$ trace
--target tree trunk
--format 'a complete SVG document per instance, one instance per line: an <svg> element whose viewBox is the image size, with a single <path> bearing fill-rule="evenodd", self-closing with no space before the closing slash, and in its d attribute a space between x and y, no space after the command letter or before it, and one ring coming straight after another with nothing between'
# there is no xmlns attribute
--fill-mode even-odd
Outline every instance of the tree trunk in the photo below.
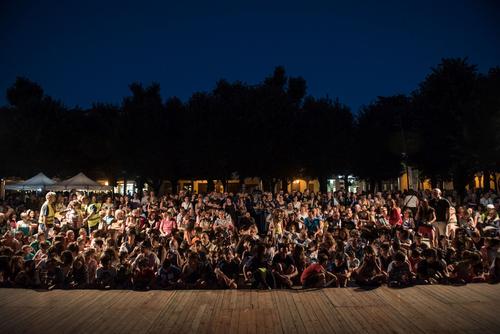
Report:
<svg viewBox="0 0 500 334"><path fill-rule="evenodd" d="M171 183L172 193L175 194L178 192L178 183L179 179L177 177L173 177L173 179L172 177L170 181Z"/></svg>
<svg viewBox="0 0 500 334"><path fill-rule="evenodd" d="M453 185L454 189L456 192L458 197L457 200L458 203L462 203L466 195L466 186L468 182L465 173L459 172L454 174L453 181Z"/></svg>
<svg viewBox="0 0 500 334"><path fill-rule="evenodd" d="M495 183L495 188L498 195L500 195L500 179L497 178L497 174L496 171L494 175Z"/></svg>
<svg viewBox="0 0 500 334"><path fill-rule="evenodd" d="M114 198L114 190L117 182L116 177L112 174L111 173L112 177L111 175L108 180L109 180L109 186L113 187L112 188L112 193Z"/></svg>
<svg viewBox="0 0 500 334"><path fill-rule="evenodd" d="M223 177L221 181L222 181L223 188L223 192L227 192L228 186L228 182L226 177Z"/></svg>
<svg viewBox="0 0 500 334"><path fill-rule="evenodd" d="M269 191L272 193L276 192L275 191L276 186L276 182L274 178L272 178L271 180L270 178L269 185Z"/></svg>
<svg viewBox="0 0 500 334"><path fill-rule="evenodd" d="M490 190L490 172L486 170L483 173L483 191L485 192L489 192Z"/></svg>
<svg viewBox="0 0 500 334"><path fill-rule="evenodd" d="M468 181L468 176L464 169L459 167L453 175L453 189L456 191L459 203L462 203L463 199L464 199L467 192L465 188L469 180Z"/></svg>
<svg viewBox="0 0 500 334"><path fill-rule="evenodd" d="M160 190L162 183L162 179L160 178L156 179L153 179L153 184L152 186L156 195L158 196L160 192Z"/></svg>
<svg viewBox="0 0 500 334"><path fill-rule="evenodd" d="M145 181L143 177L140 177L136 179L138 190L139 195L141 198L144 194L143 195L143 190L145 182Z"/></svg>
<svg viewBox="0 0 500 334"><path fill-rule="evenodd" d="M320 176L318 179L320 188L320 192L323 194L327 192L328 191L327 186L327 177L325 176Z"/></svg>
<svg viewBox="0 0 500 334"><path fill-rule="evenodd" d="M475 188L475 182L474 175L473 177L469 179L468 186L469 184L469 189L473 191Z"/></svg>
<svg viewBox="0 0 500 334"><path fill-rule="evenodd" d="M286 177L282 177L281 180L281 190L284 190L282 191L287 192L288 178Z"/></svg>
<svg viewBox="0 0 500 334"><path fill-rule="evenodd" d="M272 178L266 177L262 179L262 184L263 188L262 190L266 192L272 191L273 185L273 183Z"/></svg>
<svg viewBox="0 0 500 334"><path fill-rule="evenodd" d="M369 191L373 193L375 192L376 184L376 183L374 179L370 179L369 182Z"/></svg>
<svg viewBox="0 0 500 334"><path fill-rule="evenodd" d="M432 188L438 187L437 186L437 177L434 175L433 174L430 178L431 189Z"/></svg>
<svg viewBox="0 0 500 334"><path fill-rule="evenodd" d="M240 175L239 178L239 182L238 191L240 192L242 192L247 189L244 189L244 177Z"/></svg>
<svg viewBox="0 0 500 334"><path fill-rule="evenodd" d="M207 180L207 192L209 193L214 191L215 189L215 187L214 180L211 178Z"/></svg>

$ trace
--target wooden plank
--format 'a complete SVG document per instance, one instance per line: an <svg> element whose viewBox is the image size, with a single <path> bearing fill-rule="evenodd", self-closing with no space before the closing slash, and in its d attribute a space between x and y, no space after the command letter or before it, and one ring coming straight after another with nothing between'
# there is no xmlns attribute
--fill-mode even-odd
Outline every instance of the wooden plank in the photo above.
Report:
<svg viewBox="0 0 500 334"><path fill-rule="evenodd" d="M278 308L274 303L273 292L265 292L256 294L257 302L257 311L262 321L258 329L262 326L265 333L273 333L277 334L282 332L281 328L279 312L276 312Z"/></svg>
<svg viewBox="0 0 500 334"><path fill-rule="evenodd" d="M213 324L213 329L212 333L229 333L231 321L232 314L230 312L231 296L236 293L236 291L225 290L218 292L221 296L220 302L218 306L218 310L216 310L214 316L215 318Z"/></svg>
<svg viewBox="0 0 500 334"><path fill-rule="evenodd" d="M198 328L195 329L194 332L212 332L211 329L213 329L214 321L217 317L217 313L220 309L220 303L222 299L223 294L216 290L217 291L206 291L207 301L207 311L203 313L200 319Z"/></svg>
<svg viewBox="0 0 500 334"><path fill-rule="evenodd" d="M299 311L292 297L294 292L291 293L287 291L281 290L283 291L279 291L282 304L277 307L285 306L285 304L288 309L289 315L289 320L287 321L292 321L293 324L298 333L302 333L307 332L306 325L303 320L302 315Z"/></svg>
<svg viewBox="0 0 500 334"><path fill-rule="evenodd" d="M272 291L273 306L275 307L282 330L285 333L298 333L297 329L294 324L291 320L290 312L287 304L283 304L281 296L283 293L283 291Z"/></svg>
<svg viewBox="0 0 500 334"><path fill-rule="evenodd" d="M309 333L401 333L445 332L462 333L497 333L500 326L500 285L471 284L463 287L447 286L418 286L405 289L392 289L383 287L369 291L360 291L353 289L332 289L288 291L284 290L266 291L238 290L190 291L150 291L146 292L82 290L41 292L17 289L0 289L0 316L0 333L39 332L42 328L44 333L76 333L103 332L108 334L128 332L141 333Z"/></svg>

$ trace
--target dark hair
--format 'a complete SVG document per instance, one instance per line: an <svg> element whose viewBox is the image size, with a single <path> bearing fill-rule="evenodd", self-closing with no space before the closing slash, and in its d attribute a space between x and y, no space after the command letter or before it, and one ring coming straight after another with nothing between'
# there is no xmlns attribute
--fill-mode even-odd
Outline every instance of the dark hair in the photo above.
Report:
<svg viewBox="0 0 500 334"><path fill-rule="evenodd" d="M398 262L404 262L406 258L405 254L401 251L398 251L394 256L394 260Z"/></svg>
<svg viewBox="0 0 500 334"><path fill-rule="evenodd" d="M162 264L162 267L166 269L166 268L170 267L172 263L171 262L168 258L165 258Z"/></svg>
<svg viewBox="0 0 500 334"><path fill-rule="evenodd" d="M430 248L423 250L423 256L426 257L431 257L435 258L437 257L437 253L435 249L431 248Z"/></svg>
<svg viewBox="0 0 500 334"><path fill-rule="evenodd" d="M72 252L79 252L79 248L77 244L73 242L71 243L67 246L67 250L71 251Z"/></svg>
<svg viewBox="0 0 500 334"><path fill-rule="evenodd" d="M143 241L141 245L141 249L147 249L145 248L150 249L152 247L151 242L148 238L147 240Z"/></svg>
<svg viewBox="0 0 500 334"><path fill-rule="evenodd" d="M368 246L364 248L364 253L367 254L372 254L373 256L374 252L374 248L373 250L372 246Z"/></svg>
<svg viewBox="0 0 500 334"><path fill-rule="evenodd" d="M389 251L390 247L390 244L388 243L383 243L380 245L380 249L382 249L386 251Z"/></svg>
<svg viewBox="0 0 500 334"><path fill-rule="evenodd" d="M71 265L73 261L73 256L71 252L72 251L66 250L62 252L61 257L61 261L62 261L64 265Z"/></svg>
<svg viewBox="0 0 500 334"><path fill-rule="evenodd" d="M100 259L101 264L104 265L108 265L111 261L111 259L108 254L103 254Z"/></svg>
<svg viewBox="0 0 500 334"><path fill-rule="evenodd" d="M321 254L318 258L319 265L320 264L324 264L328 262L328 256L324 254Z"/></svg>

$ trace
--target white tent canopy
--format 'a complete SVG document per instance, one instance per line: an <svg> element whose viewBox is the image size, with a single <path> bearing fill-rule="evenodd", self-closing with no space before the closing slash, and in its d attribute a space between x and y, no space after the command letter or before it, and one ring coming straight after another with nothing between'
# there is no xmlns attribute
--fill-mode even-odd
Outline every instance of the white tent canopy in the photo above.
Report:
<svg viewBox="0 0 500 334"><path fill-rule="evenodd" d="M8 190L43 190L57 183L42 173L39 173L31 178L22 182L17 183L8 185L7 184L5 188Z"/></svg>
<svg viewBox="0 0 500 334"><path fill-rule="evenodd" d="M58 191L69 190L82 190L103 191L110 191L112 188L109 186L104 186L92 180L82 173L79 173L73 177L46 188L50 190Z"/></svg>

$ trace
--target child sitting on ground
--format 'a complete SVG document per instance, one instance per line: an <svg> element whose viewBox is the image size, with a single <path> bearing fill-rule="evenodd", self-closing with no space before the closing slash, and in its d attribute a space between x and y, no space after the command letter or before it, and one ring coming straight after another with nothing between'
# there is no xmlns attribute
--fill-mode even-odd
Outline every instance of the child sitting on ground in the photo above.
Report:
<svg viewBox="0 0 500 334"><path fill-rule="evenodd" d="M352 277L355 281L355 283L361 287L375 287L379 286L386 281L387 276L382 270L378 261L375 256L373 248L369 246L365 248L363 261L359 268L353 271Z"/></svg>
<svg viewBox="0 0 500 334"><path fill-rule="evenodd" d="M402 251L398 251L394 256L394 260L390 264L388 268L388 287L395 287L399 288L411 286L413 283L414 275L404 253Z"/></svg>
<svg viewBox="0 0 500 334"><path fill-rule="evenodd" d="M157 283L160 288L171 288L175 287L176 283L179 278L181 273L181 269L171 263L170 259L166 258L163 262L161 266L158 271Z"/></svg>
<svg viewBox="0 0 500 334"><path fill-rule="evenodd" d="M101 264L96 273L96 284L98 288L105 289L110 289L115 286L116 270L111 264L111 258L105 254L101 256L100 262Z"/></svg>
<svg viewBox="0 0 500 334"><path fill-rule="evenodd" d="M454 284L463 284L475 282L481 280L475 276L478 276L474 268L475 266L481 259L479 254L468 251L464 251L462 256L462 260L456 262L449 266L450 272L450 282Z"/></svg>
<svg viewBox="0 0 500 334"><path fill-rule="evenodd" d="M328 255L322 254L318 256L319 262L310 264L303 272L301 276L301 282L304 289L309 288L321 288L326 287L332 284L336 284L337 278L334 274L330 273L326 270L326 266L328 261Z"/></svg>
<svg viewBox="0 0 500 334"><path fill-rule="evenodd" d="M330 271L335 275L337 279L336 282L336 286L339 287L346 287L349 279L350 274L348 268L347 262L345 254L341 253L336 253L334 260L334 261L331 265Z"/></svg>
<svg viewBox="0 0 500 334"><path fill-rule="evenodd" d="M436 249L426 249L423 253L424 259L419 262L417 266L417 279L420 284L429 284L446 283L448 278L448 274L446 264L443 260L438 259Z"/></svg>

